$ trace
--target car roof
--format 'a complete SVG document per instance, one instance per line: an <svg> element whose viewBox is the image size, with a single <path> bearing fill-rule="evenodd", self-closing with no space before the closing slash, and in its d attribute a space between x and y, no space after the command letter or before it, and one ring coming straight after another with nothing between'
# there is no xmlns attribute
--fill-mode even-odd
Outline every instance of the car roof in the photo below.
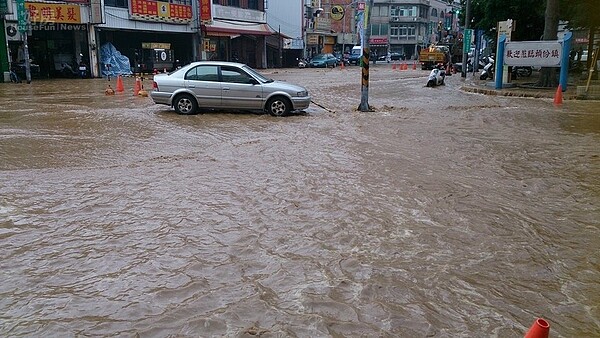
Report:
<svg viewBox="0 0 600 338"><path fill-rule="evenodd" d="M196 61L181 67L184 68L190 68L195 66L204 65L223 66L244 67L250 67L245 64L237 62L219 61Z"/></svg>

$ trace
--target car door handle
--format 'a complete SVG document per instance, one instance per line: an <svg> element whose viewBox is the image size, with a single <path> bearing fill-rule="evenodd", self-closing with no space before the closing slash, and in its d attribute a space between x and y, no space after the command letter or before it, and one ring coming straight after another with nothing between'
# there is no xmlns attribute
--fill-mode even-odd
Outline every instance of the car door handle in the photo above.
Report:
<svg viewBox="0 0 600 338"><path fill-rule="evenodd" d="M222 90L227 91L231 90L230 89L229 87L223 87Z"/></svg>
<svg viewBox="0 0 600 338"><path fill-rule="evenodd" d="M197 86L193 85L188 85L189 88L194 88Z"/></svg>

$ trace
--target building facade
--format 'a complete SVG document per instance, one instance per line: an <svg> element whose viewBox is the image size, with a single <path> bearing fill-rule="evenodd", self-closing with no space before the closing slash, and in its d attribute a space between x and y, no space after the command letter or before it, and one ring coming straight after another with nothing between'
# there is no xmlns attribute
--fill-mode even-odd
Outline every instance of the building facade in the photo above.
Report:
<svg viewBox="0 0 600 338"><path fill-rule="evenodd" d="M0 80L5 80L10 68L24 63L26 49L36 71L33 75L45 78L62 77L65 64L74 69L83 63L87 65L93 77L99 77L110 65L102 53L108 45L129 61L130 71L135 73L171 70L176 67L196 60L227 60L244 62L255 68L267 68L267 38L276 32L267 25L264 0L111 0L19 1L23 14L19 18L18 0L0 0L0 18L2 49L0 53L0 70L5 76ZM28 41L25 49L25 33Z"/></svg>
<svg viewBox="0 0 600 338"><path fill-rule="evenodd" d="M457 17L457 10L461 4L438 0L374 0L374 4L371 10L370 35L369 46L373 53L380 56L389 53L398 53L408 59L416 59L421 48L426 47L433 43L446 42L458 36L459 27ZM348 52L352 47L361 44L358 23L365 18L362 15L367 1L347 0L311 0L305 2L306 22L305 21L307 54L311 54L315 52Z"/></svg>

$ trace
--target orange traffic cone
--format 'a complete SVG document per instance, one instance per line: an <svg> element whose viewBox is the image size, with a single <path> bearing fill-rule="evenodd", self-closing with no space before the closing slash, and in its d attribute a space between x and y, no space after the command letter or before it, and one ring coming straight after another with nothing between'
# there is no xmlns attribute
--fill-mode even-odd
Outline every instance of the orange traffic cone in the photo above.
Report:
<svg viewBox="0 0 600 338"><path fill-rule="evenodd" d="M144 88L143 84L143 80L144 79L140 78L140 83L138 95L142 97L148 97L148 93Z"/></svg>
<svg viewBox="0 0 600 338"><path fill-rule="evenodd" d="M559 83L559 85L555 94L554 99L554 104L557 105L561 105L563 101L562 87Z"/></svg>
<svg viewBox="0 0 600 338"><path fill-rule="evenodd" d="M392 65L392 70L396 70L396 65L394 62Z"/></svg>
<svg viewBox="0 0 600 338"><path fill-rule="evenodd" d="M538 318L533 324L529 330L526 334L524 338L548 338L549 336L549 332L550 324L545 320L541 318Z"/></svg>
<svg viewBox="0 0 600 338"><path fill-rule="evenodd" d="M416 62L413 62L413 68L411 69L416 70L417 69L416 64Z"/></svg>
<svg viewBox="0 0 600 338"><path fill-rule="evenodd" d="M345 68L345 67L343 59L340 66L340 70L344 70Z"/></svg>
<svg viewBox="0 0 600 338"><path fill-rule="evenodd" d="M114 95L115 93L115 92L110 85L111 84L109 84L106 89L105 91L105 95Z"/></svg>
<svg viewBox="0 0 600 338"><path fill-rule="evenodd" d="M134 88L133 90L134 94L132 95L137 96L139 95L140 87L140 81L139 77L136 77Z"/></svg>
<svg viewBox="0 0 600 338"><path fill-rule="evenodd" d="M118 75L117 80L116 91L119 92L123 92L124 90L123 82L122 77L121 75Z"/></svg>

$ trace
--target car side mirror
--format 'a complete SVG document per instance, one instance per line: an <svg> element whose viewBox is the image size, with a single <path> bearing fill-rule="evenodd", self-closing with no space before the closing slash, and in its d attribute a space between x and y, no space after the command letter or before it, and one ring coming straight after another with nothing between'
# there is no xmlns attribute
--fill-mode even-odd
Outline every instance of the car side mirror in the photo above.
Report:
<svg viewBox="0 0 600 338"><path fill-rule="evenodd" d="M252 79L251 77L250 82L252 85L256 85L259 84L259 81L253 78Z"/></svg>

